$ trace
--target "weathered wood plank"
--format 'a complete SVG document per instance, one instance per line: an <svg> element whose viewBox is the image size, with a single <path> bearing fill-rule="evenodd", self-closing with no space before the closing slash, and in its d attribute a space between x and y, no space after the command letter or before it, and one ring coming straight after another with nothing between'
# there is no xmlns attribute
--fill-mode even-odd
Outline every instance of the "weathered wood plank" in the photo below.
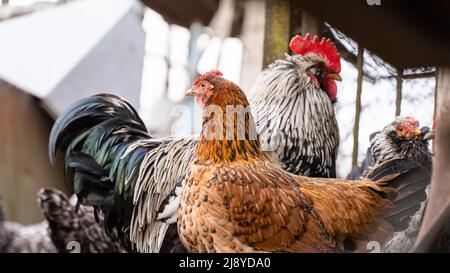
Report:
<svg viewBox="0 0 450 273"><path fill-rule="evenodd" d="M435 153L433 161L433 170L429 201L428 201L424 217L418 237L415 251L427 251L422 247L425 245L429 245L431 240L433 240L432 231L438 229L434 225L438 216L443 214L441 212L449 206L450 200L450 138L450 67L442 67L438 68L437 85L437 125L435 143ZM418 246L422 246L419 250Z"/></svg>
<svg viewBox="0 0 450 273"><path fill-rule="evenodd" d="M266 0L266 8L265 12L266 16L264 42L263 67L266 67L277 59L284 58L284 54L288 52L288 46L290 38L290 0Z"/></svg>

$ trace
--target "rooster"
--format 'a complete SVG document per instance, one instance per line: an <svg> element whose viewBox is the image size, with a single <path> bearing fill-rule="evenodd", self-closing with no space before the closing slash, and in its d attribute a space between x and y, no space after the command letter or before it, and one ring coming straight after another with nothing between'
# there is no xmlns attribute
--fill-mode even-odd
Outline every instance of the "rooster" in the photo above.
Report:
<svg viewBox="0 0 450 273"><path fill-rule="evenodd" d="M58 252L65 253L63 252L79 251L85 253L101 253L126 252L121 247L116 232L108 236L103 229L103 217L100 213L96 220L92 207L86 206L80 206L77 210L76 206L75 196L70 200L64 193L58 190L50 188L43 188L38 193L38 201L48 224L48 233ZM76 243L80 249L71 249L72 242Z"/></svg>
<svg viewBox="0 0 450 273"><path fill-rule="evenodd" d="M291 56L287 54L285 60L277 60L261 73L250 92L250 103L259 134L263 143L263 148L274 162L280 162L283 169L295 174L313 177L336 177L336 160L339 142L339 131L332 104L337 101L337 87L336 82L341 80L339 74L341 70L340 59L335 47L329 40L324 38L320 41L316 35L311 42L309 34L304 37L296 36L290 41L290 47L296 54Z"/></svg>
<svg viewBox="0 0 450 273"><path fill-rule="evenodd" d="M358 181L324 178L313 178L291 174L273 163L262 150L245 94L237 85L221 77L219 73L211 73L197 80L186 94L194 97L203 109L203 125L193 164L187 173L178 211L178 229L182 243L189 252L337 252L366 250L367 242L373 240L384 242L391 236L393 231L403 228L414 211L425 198L425 188L429 179L429 172L422 172L422 167L412 160L394 159L377 166L366 179Z"/></svg>
<svg viewBox="0 0 450 273"><path fill-rule="evenodd" d="M178 238L176 226L179 196L184 186L184 177L193 159L197 140L193 138L155 138L149 134L134 108L130 104L119 97L103 94L79 100L65 111L56 121L51 133L49 144L50 159L54 163L57 151L63 155L68 173L72 173L68 182L72 185L81 203L91 205L104 212L106 229L117 229L124 245L139 252L180 251L182 247ZM276 61L257 82L253 98L253 110L260 118L257 125L271 137L278 133L282 136L276 146L271 146L270 157L284 168L297 174L316 176L334 176L334 162L339 141L337 125L331 103L336 99L336 85L334 80L339 80L340 60L334 45L328 40L310 39L308 34L305 38L298 36L291 41L291 48L297 55L287 56L285 61ZM322 132L330 127L326 141Z"/></svg>

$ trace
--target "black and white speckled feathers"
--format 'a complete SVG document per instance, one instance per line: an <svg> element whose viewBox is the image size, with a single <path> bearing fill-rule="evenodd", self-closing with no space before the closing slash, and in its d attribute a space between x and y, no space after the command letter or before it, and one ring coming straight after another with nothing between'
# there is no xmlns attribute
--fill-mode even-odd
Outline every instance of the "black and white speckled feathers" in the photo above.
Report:
<svg viewBox="0 0 450 273"><path fill-rule="evenodd" d="M335 163L339 142L339 131L332 103L325 91L320 88L307 74L305 69L318 60L309 55L304 57L298 55L288 56L283 60L278 60L264 71L258 79L250 93L250 103L258 131L261 137L263 148L275 162L281 162L283 169L295 174L314 177L336 177Z"/></svg>

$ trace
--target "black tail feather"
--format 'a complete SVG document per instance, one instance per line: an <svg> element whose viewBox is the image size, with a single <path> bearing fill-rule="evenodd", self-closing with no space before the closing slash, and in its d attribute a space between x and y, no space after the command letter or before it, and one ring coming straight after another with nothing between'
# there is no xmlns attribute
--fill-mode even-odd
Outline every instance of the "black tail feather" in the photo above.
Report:
<svg viewBox="0 0 450 273"><path fill-rule="evenodd" d="M419 210L422 202L426 200L427 196L426 191L426 187L431 183L431 170L418 164L417 162L405 159L394 159L376 166L369 174L368 178L380 184L381 186L393 189L393 191L387 191L385 197L392 202L393 208L384 214L384 219L392 225L395 231L398 231L406 229L412 216Z"/></svg>
<svg viewBox="0 0 450 273"><path fill-rule="evenodd" d="M49 155L51 163L55 162L57 154L61 154L65 162L66 182L74 191L82 204L94 206L97 215L97 210L102 210L105 216L105 230L109 233L116 228L120 235L129 223L128 215L131 215L133 190L133 183L127 183L128 179L137 175L140 163L148 149L139 148L134 151L126 158L122 156L129 146L139 140L151 138L137 112L129 103L117 96L105 94L100 94L77 101L64 112L56 121L51 132L49 142Z"/></svg>
<svg viewBox="0 0 450 273"><path fill-rule="evenodd" d="M54 164L58 150L65 151L72 141L85 132L90 130L102 122L114 118L121 120L125 120L135 124L139 128L141 133L148 134L144 123L140 118L136 110L126 101L119 97L108 94L100 94L93 96L78 100L63 112L54 124L50 135L49 144L49 157L52 164Z"/></svg>

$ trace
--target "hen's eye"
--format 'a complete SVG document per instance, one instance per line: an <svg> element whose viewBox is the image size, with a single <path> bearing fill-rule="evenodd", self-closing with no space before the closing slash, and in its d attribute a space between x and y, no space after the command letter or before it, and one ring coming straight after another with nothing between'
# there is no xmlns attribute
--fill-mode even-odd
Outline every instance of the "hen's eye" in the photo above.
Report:
<svg viewBox="0 0 450 273"><path fill-rule="evenodd" d="M204 88L205 86L204 82L203 84L202 82L201 87Z"/></svg>

